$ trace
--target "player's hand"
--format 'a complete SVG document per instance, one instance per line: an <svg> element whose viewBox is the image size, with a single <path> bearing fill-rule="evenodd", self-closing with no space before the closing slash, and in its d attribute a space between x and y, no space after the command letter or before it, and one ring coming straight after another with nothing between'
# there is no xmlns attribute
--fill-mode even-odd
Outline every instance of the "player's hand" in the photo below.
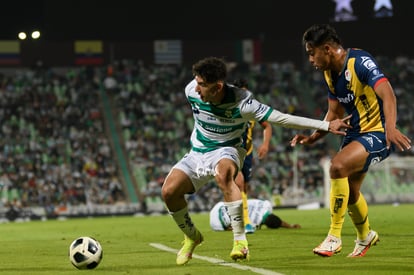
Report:
<svg viewBox="0 0 414 275"><path fill-rule="evenodd" d="M411 149L411 140L397 129L396 128L390 129L387 128L386 131L387 148L389 149L391 146L391 144L393 144L401 151L403 151Z"/></svg>
<svg viewBox="0 0 414 275"><path fill-rule="evenodd" d="M259 160L260 159L264 159L266 156L269 150L269 147L263 144L258 148L257 152Z"/></svg>
<svg viewBox="0 0 414 275"><path fill-rule="evenodd" d="M294 137L290 142L290 146L293 147L297 145L295 144L299 144L308 145L313 144L314 140L309 136L304 135L300 134L298 134L294 136Z"/></svg>
<svg viewBox="0 0 414 275"><path fill-rule="evenodd" d="M341 130L344 129L349 129L353 127L349 125L349 121L352 115L349 115L344 118L340 119L337 119L330 121L329 126L329 132L333 133L334 134L346 136L346 131Z"/></svg>

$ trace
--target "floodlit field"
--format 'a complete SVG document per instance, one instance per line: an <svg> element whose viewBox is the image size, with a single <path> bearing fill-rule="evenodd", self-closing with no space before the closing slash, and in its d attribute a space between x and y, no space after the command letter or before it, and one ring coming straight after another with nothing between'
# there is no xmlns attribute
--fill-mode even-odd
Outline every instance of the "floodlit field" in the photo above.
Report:
<svg viewBox="0 0 414 275"><path fill-rule="evenodd" d="M406 204L401 206L383 205L370 206L370 216L371 224L381 237L378 245L370 249L365 257L356 259L345 257L354 248L355 232L347 216L343 232L343 252L331 258L323 258L313 254L312 249L322 241L327 233L329 222L329 214L327 209L307 210L281 209L274 212L290 223L300 223L303 228L298 230L280 229L272 230L264 228L248 236L251 254L250 262L238 262L235 266L229 257L232 244L232 232L213 232L208 226L208 214L193 214L193 220L204 235L205 243L196 249L194 258L185 266L175 266L175 252L179 249L183 236L169 216L113 217L23 222L17 222L0 224L1 245L0 250L0 274L96 274L212 274L216 275L236 273L251 274L349 274L414 274L414 232L413 228L414 204ZM101 242L104 253L103 260L95 270L80 271L74 268L68 260L68 246L77 236L93 236Z"/></svg>

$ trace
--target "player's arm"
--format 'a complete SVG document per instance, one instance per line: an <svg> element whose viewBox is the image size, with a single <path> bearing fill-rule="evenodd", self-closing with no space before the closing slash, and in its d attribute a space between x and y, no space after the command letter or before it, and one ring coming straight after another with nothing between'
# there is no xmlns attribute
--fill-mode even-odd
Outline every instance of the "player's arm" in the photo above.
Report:
<svg viewBox="0 0 414 275"><path fill-rule="evenodd" d="M263 159L267 154L269 150L271 138L272 136L272 125L266 121L264 121L260 123L263 129L263 141L261 145L259 146L257 151L258 157L259 159Z"/></svg>
<svg viewBox="0 0 414 275"><path fill-rule="evenodd" d="M347 129L352 127L346 122L350 119L351 115L344 118L338 118L330 121L313 119L300 116L292 115L273 110L267 119L270 123L280 125L284 127L300 129L311 129L329 132L339 135L346 135L346 132L341 129Z"/></svg>
<svg viewBox="0 0 414 275"><path fill-rule="evenodd" d="M328 102L328 110L324 118L325 121L332 121L336 119L340 119L344 117L345 111L341 104L340 105L339 101L333 99L329 99ZM310 136L310 140L312 144L313 143L320 139L324 137L329 132L317 130L313 132L314 133Z"/></svg>
<svg viewBox="0 0 414 275"><path fill-rule="evenodd" d="M339 101L333 99L329 99L328 110L325 116L324 121L330 122L339 120L346 121L350 119L351 115L344 118L345 110L339 102ZM294 137L290 142L290 144L293 148L297 143L304 144L313 144L318 140L324 137L329 132L321 130L316 130L309 136L298 134ZM351 126L347 124L347 127L343 128L351 128Z"/></svg>
<svg viewBox="0 0 414 275"><path fill-rule="evenodd" d="M282 220L281 227L291 229L299 229L302 227L298 224L290 224L287 222Z"/></svg>
<svg viewBox="0 0 414 275"><path fill-rule="evenodd" d="M387 146L389 148L392 143L396 145L400 151L409 150L411 147L411 141L408 137L404 135L398 130L396 125L397 111L397 107L396 98L392 87L389 81L384 81L375 86L375 90L376 94L382 99L383 103L383 110L385 118Z"/></svg>

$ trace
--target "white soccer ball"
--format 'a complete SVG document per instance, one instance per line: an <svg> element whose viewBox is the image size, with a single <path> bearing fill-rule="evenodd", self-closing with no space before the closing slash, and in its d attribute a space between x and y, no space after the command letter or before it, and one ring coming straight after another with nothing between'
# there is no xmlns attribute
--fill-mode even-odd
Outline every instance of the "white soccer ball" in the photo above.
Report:
<svg viewBox="0 0 414 275"><path fill-rule="evenodd" d="M76 268L81 269L93 269L97 267L101 261L103 256L103 251L102 247L99 242L95 239L91 237L84 236L78 238L73 241L69 247L69 257L70 261Z"/></svg>

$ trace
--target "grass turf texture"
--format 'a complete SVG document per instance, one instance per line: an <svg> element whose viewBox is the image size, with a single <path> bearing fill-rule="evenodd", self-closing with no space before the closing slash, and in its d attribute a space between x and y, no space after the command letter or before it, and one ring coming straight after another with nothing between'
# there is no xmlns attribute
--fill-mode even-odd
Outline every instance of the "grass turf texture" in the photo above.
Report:
<svg viewBox="0 0 414 275"><path fill-rule="evenodd" d="M163 251L151 246L150 243L158 243L179 250L183 236L168 215L156 216L90 218L78 219L4 223L0 225L1 244L0 249L0 274L54 274L80 274L78 272L100 274L228 274L232 272L255 275L254 271L235 269L230 266L219 265L200 259L194 258L186 266L175 266L175 253ZM346 217L343 233L343 249L341 253L330 258L325 258L314 255L311 250L322 241L326 235L329 223L329 214L327 209L309 210L279 209L274 212L290 223L300 223L303 228L298 230L280 229L273 230L264 228L248 236L251 258L249 262L239 262L239 264L285 274L387 274L414 274L414 238L413 221L414 203L399 206L383 205L371 205L369 209L372 228L379 232L380 240L377 246L370 249L364 258L346 258L347 254L353 250L355 235L350 219ZM209 227L208 214L192 214L194 222L203 233L205 242L195 250L196 255L219 259L231 263L229 256L232 245L232 232L213 232ZM103 245L103 260L95 270L78 271L70 263L68 257L68 246L78 236L93 236Z"/></svg>

